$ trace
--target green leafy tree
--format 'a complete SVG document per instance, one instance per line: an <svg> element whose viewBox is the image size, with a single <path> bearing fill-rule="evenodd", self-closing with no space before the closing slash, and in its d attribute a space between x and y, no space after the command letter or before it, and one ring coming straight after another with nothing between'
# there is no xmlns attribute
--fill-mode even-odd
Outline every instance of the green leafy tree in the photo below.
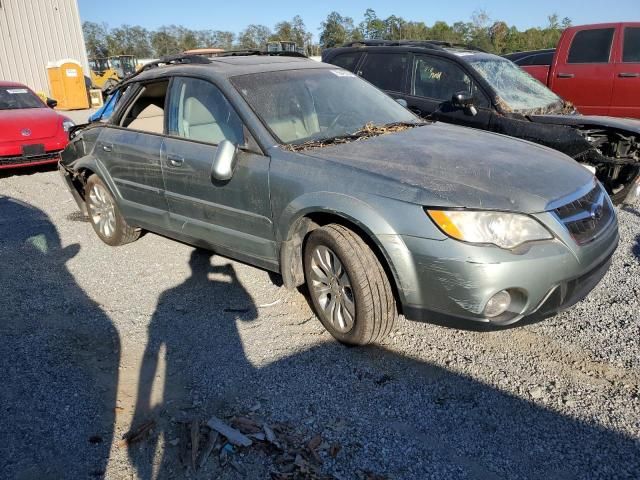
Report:
<svg viewBox="0 0 640 480"><path fill-rule="evenodd" d="M337 12L333 11L327 16L326 20L321 23L320 45L324 48L330 48L338 46L353 39L355 30L352 17L344 17Z"/></svg>
<svg viewBox="0 0 640 480"><path fill-rule="evenodd" d="M82 27L87 55L91 58L100 58L107 57L109 54L107 43L108 27L106 23L100 23L86 21L82 23Z"/></svg>
<svg viewBox="0 0 640 480"><path fill-rule="evenodd" d="M245 49L264 49L267 42L273 33L271 31L267 26L251 24L238 35L238 47Z"/></svg>

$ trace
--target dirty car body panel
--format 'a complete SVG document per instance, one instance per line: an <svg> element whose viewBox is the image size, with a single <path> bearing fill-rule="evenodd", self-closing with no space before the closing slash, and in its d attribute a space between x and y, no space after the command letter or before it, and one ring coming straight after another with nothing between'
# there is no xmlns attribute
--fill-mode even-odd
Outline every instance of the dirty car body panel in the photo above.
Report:
<svg viewBox="0 0 640 480"><path fill-rule="evenodd" d="M144 72L129 82L142 83L165 79L196 78L207 82L223 95L242 124L243 137L237 146L237 165L230 181L212 181L211 162L220 146L206 141L181 138L170 129L175 88L170 88L165 105L167 115L159 146L153 146L163 181L154 188L158 198L126 197L126 187L142 182L117 171L137 161L99 148L115 131L132 130L116 125L127 105L119 104L108 123L92 125L77 131L60 164L60 170L80 208L85 210L84 185L89 175L96 174L107 184L128 221L133 225L185 241L281 274L286 286L294 287L305 282L301 263L306 235L325 223L341 223L356 232L375 250L396 292L399 308L410 319L429 320L438 316L453 320L490 323L483 311L493 295L507 288L514 296L513 308L491 321L498 326L512 323L541 311L555 312L583 298L603 276L618 241L617 221L610 200L592 174L558 151L509 137L446 124L424 122L357 77L322 63L292 58L237 57L216 59L205 65L173 65ZM426 213L431 210L511 213L531 220L549 235L540 241L528 242L509 249L492 245L466 242L452 238ZM328 133L338 125L361 122L360 112L349 112L350 105L320 97L309 103L301 96L334 85L356 98L359 94L407 126L393 133L329 138ZM270 97L278 84L295 101L285 104ZM296 113L311 105L318 110L311 115ZM148 150L149 163L154 154Z"/></svg>

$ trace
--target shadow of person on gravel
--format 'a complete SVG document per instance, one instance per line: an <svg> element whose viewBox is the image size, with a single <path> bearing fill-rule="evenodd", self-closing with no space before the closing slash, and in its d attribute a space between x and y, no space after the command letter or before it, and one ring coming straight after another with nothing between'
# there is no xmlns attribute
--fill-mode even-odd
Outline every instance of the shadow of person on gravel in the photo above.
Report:
<svg viewBox="0 0 640 480"><path fill-rule="evenodd" d="M197 408L204 398L196 393L201 389L196 383L188 381L210 378L216 388L230 395L228 387L249 378L254 368L247 359L236 325L236 321L250 321L257 318L257 309L252 299L237 278L233 264L215 266L211 264L212 252L194 249L190 257L191 276L177 287L167 290L160 296L156 309L149 325L148 339L140 371L137 399L132 424L133 430L151 420L155 422L154 433L150 438L129 445L129 455L141 479L165 478L178 468L156 451L160 434L167 443L176 433L170 428L167 410L172 415ZM162 360L162 353L166 361L165 381L161 403L155 404L152 392ZM199 378L186 376L184 372L199 372ZM156 464L157 476L153 471ZM211 336L212 326L215 336Z"/></svg>
<svg viewBox="0 0 640 480"><path fill-rule="evenodd" d="M178 459L179 446L166 445L177 433L170 433L169 418L179 419L180 414L206 421L212 414L226 419L231 414L245 415L255 404L257 417L290 424L310 438L317 434L341 447L336 468L342 478L357 478L357 472L369 470L397 479L436 478L547 478L562 479L603 478L633 478L640 469L640 443L625 435L591 422L572 418L580 405L587 408L591 397L587 390L569 397L558 393L553 384L541 388L537 405L528 400L530 385L515 385L521 396L511 395L468 376L376 346L349 349L323 335L317 345L263 366L254 366L243 343L248 331L244 321L271 322L274 336L284 329L295 338L297 327L279 321L280 317L260 319L250 294L237 277L233 265L211 266L210 253L194 250L190 260L192 275L186 282L163 293L150 326L149 341L142 370L134 427L152 418L165 424L151 438L130 447L130 456L141 478L151 478L155 463L159 478L179 476L185 469ZM216 476L206 470L196 473L195 478L264 479L277 467L254 459L262 455L251 448L238 460L245 471L242 475L229 466L220 470L215 452L208 464L217 470ZM158 369L160 345L166 343L167 370L164 399L154 409L149 389ZM512 384L528 377L525 371L516 380L507 378L503 357L496 359L496 383ZM280 304L286 316L300 315L296 306ZM161 460L155 456L160 436L164 436L165 446ZM462 351L458 353L473 362L473 352ZM627 402L638 401L631 390ZM514 353L505 345L506 357ZM539 405L544 400L549 407Z"/></svg>
<svg viewBox="0 0 640 480"><path fill-rule="evenodd" d="M22 479L103 478L109 457L114 427L120 344L118 333L108 316L85 293L65 266L79 251L77 243L63 248L56 228L42 211L20 201L0 195L0 285L2 289L0 300L0 369L2 376L0 396L0 477Z"/></svg>

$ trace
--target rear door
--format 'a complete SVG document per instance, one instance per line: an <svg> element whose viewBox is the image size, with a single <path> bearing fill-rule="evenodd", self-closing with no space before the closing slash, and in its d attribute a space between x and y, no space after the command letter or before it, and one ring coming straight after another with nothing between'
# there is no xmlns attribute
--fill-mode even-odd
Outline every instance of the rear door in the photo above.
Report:
<svg viewBox="0 0 640 480"><path fill-rule="evenodd" d="M608 114L612 98L614 81L613 52L615 26L604 28L588 28L576 31L572 38L567 40L571 43L569 48L558 50L557 62L549 80L551 89L564 99L573 103L582 114L604 115Z"/></svg>
<svg viewBox="0 0 640 480"><path fill-rule="evenodd" d="M330 63L353 72L355 72L357 66L362 55L362 52L347 52L345 53L339 54L330 59Z"/></svg>
<svg viewBox="0 0 640 480"><path fill-rule="evenodd" d="M171 84L168 131L162 154L162 168L173 229L193 239L204 241L222 253L226 252L240 258L247 256L257 263L267 266L275 264L277 258L271 216L268 175L270 158L256 152L258 147L249 148L249 133L233 107L217 86L205 80L185 77L176 77ZM211 178L212 165L219 143L225 139L240 147L234 176L227 182L213 182Z"/></svg>
<svg viewBox="0 0 640 480"><path fill-rule="evenodd" d="M616 59L613 97L609 114L613 116L640 118L640 23L633 26L626 26L622 28L619 34L620 56Z"/></svg>
<svg viewBox="0 0 640 480"><path fill-rule="evenodd" d="M376 53L368 52L355 73L395 98L405 98L408 91L408 83L411 60L410 62L411 55L405 52L401 53Z"/></svg>
<svg viewBox="0 0 640 480"><path fill-rule="evenodd" d="M468 73L456 62L441 57L423 54L416 54L413 60L413 64L411 85L409 94L406 98L410 109L421 116L428 117L447 122L483 129L488 128L492 114L491 105L488 98ZM458 108L454 108L451 102L453 95L460 92L464 92L473 96L477 114L473 115Z"/></svg>
<svg viewBox="0 0 640 480"><path fill-rule="evenodd" d="M136 223L144 226L148 224L165 227L168 219L168 206L164 196L164 187L161 169L160 156L163 139L165 118L164 111L168 80L138 85L135 91L131 92L132 98L124 108L123 113L110 124L104 126L96 145L97 155L105 166L123 201L120 205L126 217Z"/></svg>

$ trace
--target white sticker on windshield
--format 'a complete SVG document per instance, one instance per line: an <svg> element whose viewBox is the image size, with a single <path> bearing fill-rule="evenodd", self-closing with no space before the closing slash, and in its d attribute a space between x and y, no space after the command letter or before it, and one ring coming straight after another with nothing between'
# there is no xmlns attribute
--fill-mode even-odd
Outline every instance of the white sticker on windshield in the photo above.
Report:
<svg viewBox="0 0 640 480"><path fill-rule="evenodd" d="M344 70L331 70L332 73L337 76L342 77L354 77L356 76L352 73L348 71Z"/></svg>
<svg viewBox="0 0 640 480"><path fill-rule="evenodd" d="M460 57L476 55L475 54L474 52L456 51L448 51L453 54Z"/></svg>
<svg viewBox="0 0 640 480"><path fill-rule="evenodd" d="M20 88L21 89L7 89L7 92L10 94L25 94L29 92L27 91L29 90Z"/></svg>

